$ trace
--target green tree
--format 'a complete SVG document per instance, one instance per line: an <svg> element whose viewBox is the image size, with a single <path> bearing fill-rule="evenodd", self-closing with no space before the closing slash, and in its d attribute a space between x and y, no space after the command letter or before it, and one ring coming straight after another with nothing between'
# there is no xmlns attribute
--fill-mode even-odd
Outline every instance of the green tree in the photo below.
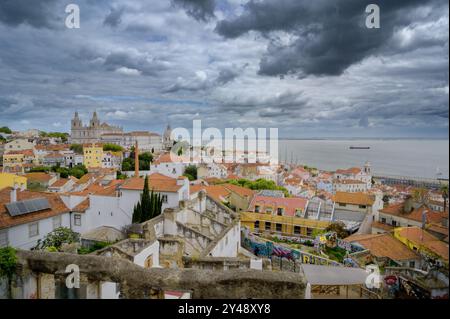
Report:
<svg viewBox="0 0 450 319"><path fill-rule="evenodd" d="M425 188L415 188L412 195L414 200L414 201L421 205L425 205L428 204L429 200L429 191Z"/></svg>
<svg viewBox="0 0 450 319"><path fill-rule="evenodd" d="M290 197L289 191L285 188L281 186L279 186L273 181L271 181L263 179L259 179L255 181L251 181L246 179L241 179L237 180L231 180L226 182L232 184L239 186L247 188L254 190L278 190L283 192L285 196L286 197Z"/></svg>
<svg viewBox="0 0 450 319"><path fill-rule="evenodd" d="M154 195L153 190L150 195L149 185L149 181L148 176L146 176L144 181L144 185L143 192L141 196L142 219L142 222L146 221L150 219L151 219L152 205L152 199Z"/></svg>
<svg viewBox="0 0 450 319"><path fill-rule="evenodd" d="M141 194L141 198L139 202L134 207L132 219L133 223L142 223L151 219L161 214L162 210L162 206L163 202L162 197L159 193L155 193L152 189L151 193L150 190L148 176L146 176L144 183L143 193Z"/></svg>
<svg viewBox="0 0 450 319"><path fill-rule="evenodd" d="M344 223L339 221L340 222L334 222L329 225L326 229L327 232L335 232L338 238L346 238L349 234L347 230L345 230L345 225Z"/></svg>
<svg viewBox="0 0 450 319"><path fill-rule="evenodd" d="M141 223L142 219L142 211L140 202L138 202L135 206L133 211L132 220L133 223Z"/></svg>
<svg viewBox="0 0 450 319"><path fill-rule="evenodd" d="M125 158L122 163L122 171L134 171L134 162L132 158Z"/></svg>
<svg viewBox="0 0 450 319"><path fill-rule="evenodd" d="M80 144L72 144L70 147L70 149L74 152L78 154L83 154L83 146Z"/></svg>
<svg viewBox="0 0 450 319"><path fill-rule="evenodd" d="M69 135L68 133L54 132L46 133L48 132L41 131L40 134L41 137L45 137L60 138L63 143L67 142Z"/></svg>
<svg viewBox="0 0 450 319"><path fill-rule="evenodd" d="M40 238L37 243L37 245L32 249L37 250L42 250L53 247L60 251L62 244L69 244L79 242L79 234L73 231L69 228L64 227L60 227L49 233L41 240Z"/></svg>
<svg viewBox="0 0 450 319"><path fill-rule="evenodd" d="M447 209L448 193L448 185L442 185L440 189L442 197L444 200L444 213Z"/></svg>
<svg viewBox="0 0 450 319"><path fill-rule="evenodd" d="M188 177L188 178L190 181L195 180L197 180L198 176L198 168L194 165L190 165L186 167L184 172L184 176Z"/></svg>
<svg viewBox="0 0 450 319"><path fill-rule="evenodd" d="M11 295L11 280L16 270L17 264L17 260L16 251L14 248L10 247L3 247L5 248L0 248L0 278L5 277L7 277L9 290L8 289L9 295L10 297Z"/></svg>
<svg viewBox="0 0 450 319"><path fill-rule="evenodd" d="M47 173L51 171L51 167L39 166L37 167L35 167L31 168L29 172L31 173L38 172L43 172Z"/></svg>
<svg viewBox="0 0 450 319"><path fill-rule="evenodd" d="M11 134L12 134L12 132L10 128L5 126L1 127L0 128L0 133Z"/></svg>
<svg viewBox="0 0 450 319"><path fill-rule="evenodd" d="M103 151L122 152L125 150L120 146L115 144L113 144L107 143L103 145Z"/></svg>

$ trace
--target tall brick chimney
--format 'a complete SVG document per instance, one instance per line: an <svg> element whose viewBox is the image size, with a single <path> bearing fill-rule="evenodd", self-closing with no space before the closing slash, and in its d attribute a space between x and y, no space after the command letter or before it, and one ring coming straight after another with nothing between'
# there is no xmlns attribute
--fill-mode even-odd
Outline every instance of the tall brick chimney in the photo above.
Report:
<svg viewBox="0 0 450 319"><path fill-rule="evenodd" d="M138 142L136 139L135 148L135 177L139 177L139 153Z"/></svg>

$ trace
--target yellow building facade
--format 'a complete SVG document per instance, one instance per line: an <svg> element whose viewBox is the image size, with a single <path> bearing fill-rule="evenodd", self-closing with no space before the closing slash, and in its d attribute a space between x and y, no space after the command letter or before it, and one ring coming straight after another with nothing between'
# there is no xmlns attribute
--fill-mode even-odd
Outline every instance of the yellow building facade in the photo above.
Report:
<svg viewBox="0 0 450 319"><path fill-rule="evenodd" d="M245 226L254 232L266 232L278 234L285 236L312 236L314 230L325 230L330 224L330 222L317 220L306 219L297 217L281 216L263 213L244 212L240 214L241 225Z"/></svg>
<svg viewBox="0 0 450 319"><path fill-rule="evenodd" d="M3 157L3 166L4 170L9 169L7 168L23 167L23 165L25 162L25 155L23 154L14 153L10 153L8 154L4 154Z"/></svg>
<svg viewBox="0 0 450 319"><path fill-rule="evenodd" d="M101 168L102 166L103 152L103 146L99 144L87 144L89 145L84 145L83 149L84 161L84 165L88 168Z"/></svg>
<svg viewBox="0 0 450 319"><path fill-rule="evenodd" d="M14 185L18 186L19 188L26 189L27 187L27 178L22 176L14 175L16 174L4 173L0 173L0 190L4 188L10 187L14 187Z"/></svg>

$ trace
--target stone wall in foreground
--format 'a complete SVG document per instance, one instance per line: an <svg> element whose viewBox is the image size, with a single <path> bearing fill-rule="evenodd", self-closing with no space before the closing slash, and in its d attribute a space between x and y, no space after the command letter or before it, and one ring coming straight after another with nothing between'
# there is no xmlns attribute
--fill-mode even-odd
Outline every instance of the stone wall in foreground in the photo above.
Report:
<svg viewBox="0 0 450 319"><path fill-rule="evenodd" d="M80 267L82 285L95 287L107 282L119 284L120 298L160 298L165 290L173 290L192 291L192 299L210 299L219 298L230 299L261 298L304 299L305 283L304 278L299 274L287 272L258 271L249 269L212 270L190 269L145 269L123 259L99 256L27 251L17 251L18 261L17 274L12 281L11 288L14 298L28 298L32 296L47 298L58 297L56 286L64 284L66 276L65 270L68 265L74 264ZM30 284L30 278L44 278L45 280L36 285ZM29 288L34 286L43 291L33 293ZM93 292L87 296L93 298L100 297Z"/></svg>

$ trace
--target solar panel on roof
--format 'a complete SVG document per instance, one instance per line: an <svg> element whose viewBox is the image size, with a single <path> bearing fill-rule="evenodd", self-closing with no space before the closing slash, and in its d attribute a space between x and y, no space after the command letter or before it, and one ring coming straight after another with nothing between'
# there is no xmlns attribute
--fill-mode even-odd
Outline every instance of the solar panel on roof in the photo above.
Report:
<svg viewBox="0 0 450 319"><path fill-rule="evenodd" d="M44 198L37 198L39 199L34 199L16 202L6 204L6 207L10 215L14 217L14 216L18 216L34 212L36 212L51 208L50 203L49 205L48 199Z"/></svg>

